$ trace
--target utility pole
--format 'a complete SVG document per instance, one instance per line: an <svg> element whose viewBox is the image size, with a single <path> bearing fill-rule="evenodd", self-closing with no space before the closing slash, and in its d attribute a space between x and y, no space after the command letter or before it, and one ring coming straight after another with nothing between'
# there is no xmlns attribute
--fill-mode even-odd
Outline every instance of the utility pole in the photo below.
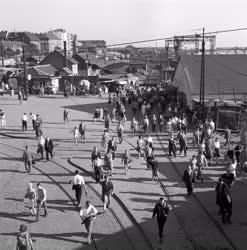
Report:
<svg viewBox="0 0 247 250"><path fill-rule="evenodd" d="M205 115L205 110L204 105L205 107L205 44L204 33L205 29L203 28L202 46L201 57L201 67L200 84L200 118L204 123Z"/></svg>
<svg viewBox="0 0 247 250"><path fill-rule="evenodd" d="M1 47L0 45L1 53L2 67L4 67L4 62L3 49L3 44L1 40Z"/></svg>
<svg viewBox="0 0 247 250"><path fill-rule="evenodd" d="M26 66L26 59L25 48L26 47L22 46L23 54L23 65L24 79L24 92L26 99L27 97L27 88L28 90L27 81Z"/></svg>

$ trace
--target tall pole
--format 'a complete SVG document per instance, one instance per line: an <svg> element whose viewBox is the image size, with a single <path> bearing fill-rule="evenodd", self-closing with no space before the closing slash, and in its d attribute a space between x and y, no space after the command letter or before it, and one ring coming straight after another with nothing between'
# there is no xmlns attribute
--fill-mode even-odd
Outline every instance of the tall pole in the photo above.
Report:
<svg viewBox="0 0 247 250"><path fill-rule="evenodd" d="M201 69L200 86L200 113L201 117L200 117L203 122L205 118L205 107L204 109L205 103L205 48L204 31L205 30L203 27L202 49L201 56Z"/></svg>
<svg viewBox="0 0 247 250"><path fill-rule="evenodd" d="M234 101L236 103L235 88L233 88Z"/></svg>
<svg viewBox="0 0 247 250"><path fill-rule="evenodd" d="M25 48L26 47L22 46L23 54L23 65L24 79L24 92L26 99L27 97L27 88L28 88L27 84L27 80L26 67L26 59Z"/></svg>
<svg viewBox="0 0 247 250"><path fill-rule="evenodd" d="M1 40L1 47L0 45L1 53L2 67L4 67L4 62L3 49L3 44Z"/></svg>
<svg viewBox="0 0 247 250"><path fill-rule="evenodd" d="M219 101L221 101L221 92L220 79L219 82Z"/></svg>

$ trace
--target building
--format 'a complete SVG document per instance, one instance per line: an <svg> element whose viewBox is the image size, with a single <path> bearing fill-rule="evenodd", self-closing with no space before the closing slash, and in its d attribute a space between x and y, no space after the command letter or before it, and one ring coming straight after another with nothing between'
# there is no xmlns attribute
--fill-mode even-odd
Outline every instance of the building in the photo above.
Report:
<svg viewBox="0 0 247 250"><path fill-rule="evenodd" d="M48 93L57 93L59 89L59 82L60 76L58 76L58 71L56 68L49 64L45 65L39 65L35 66L27 67L26 71L27 77L28 75L30 76L30 80L28 80L29 92L38 94L42 85L45 87L45 91ZM24 73L23 71L18 74L17 74L16 78L18 82L19 86L24 84Z"/></svg>
<svg viewBox="0 0 247 250"><path fill-rule="evenodd" d="M54 34L50 33L41 33L36 35L39 37L41 45L41 54L43 55L47 55L55 50L60 50L62 49L61 44L61 39L55 36Z"/></svg>
<svg viewBox="0 0 247 250"><path fill-rule="evenodd" d="M41 50L40 50L42 55L46 55L49 54L49 45L48 40L49 40L47 36L45 34L39 33L41 34L36 34L39 38L40 40Z"/></svg>
<svg viewBox="0 0 247 250"><path fill-rule="evenodd" d="M101 59L92 54L83 53L79 53L74 56L74 57L79 63L78 67L79 73L79 74L87 77L90 76L100 76L100 69L105 66L107 62L106 63L105 59Z"/></svg>
<svg viewBox="0 0 247 250"><path fill-rule="evenodd" d="M64 68L68 68L72 73L74 75L78 75L78 61L66 54L67 53L57 51L55 50L45 57L40 63L40 65L44 65L49 64L56 68L58 71L62 71Z"/></svg>
<svg viewBox="0 0 247 250"><path fill-rule="evenodd" d="M23 33L19 33L18 38L19 41L26 43L29 47L33 47L33 46L37 48L40 53L41 51L41 42L38 36L30 32L21 32Z"/></svg>
<svg viewBox="0 0 247 250"><path fill-rule="evenodd" d="M247 101L247 55L205 55L205 101L225 100L240 101ZM178 88L179 93L179 97L183 99L191 109L194 103L198 102L200 97L200 86L201 64L201 56L195 55L182 55L177 66L173 80L173 84Z"/></svg>
<svg viewBox="0 0 247 250"><path fill-rule="evenodd" d="M0 41L3 40L7 40L8 32L9 31L0 31Z"/></svg>
<svg viewBox="0 0 247 250"><path fill-rule="evenodd" d="M74 48L76 41L76 35L69 33L65 32L67 31L63 29L54 29L56 30L49 31L48 34L50 34L54 35L59 38L60 42L60 48L63 48L64 41L66 41L67 45L67 50L69 55L73 55Z"/></svg>
<svg viewBox="0 0 247 250"><path fill-rule="evenodd" d="M102 54L106 52L106 42L103 40L79 40L76 45L79 52L82 53L93 53Z"/></svg>
<svg viewBox="0 0 247 250"><path fill-rule="evenodd" d="M15 52L17 52L17 54L21 54L22 50L22 45L23 47L24 43L16 41L2 41L2 47L3 45L4 49L8 49L8 48Z"/></svg>

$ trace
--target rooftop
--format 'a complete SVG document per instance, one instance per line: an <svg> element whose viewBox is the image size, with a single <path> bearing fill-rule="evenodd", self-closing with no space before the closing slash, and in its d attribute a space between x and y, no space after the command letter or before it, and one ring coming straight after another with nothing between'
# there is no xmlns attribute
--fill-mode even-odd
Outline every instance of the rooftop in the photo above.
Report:
<svg viewBox="0 0 247 250"><path fill-rule="evenodd" d="M205 55L205 93L212 94L219 93L219 88L221 88L222 93L233 93L233 87L236 94L239 93L247 93L247 55ZM195 55L185 55L181 57L180 62L181 63L187 79L188 81L189 87L192 94L200 94L200 83L201 61L201 56Z"/></svg>
<svg viewBox="0 0 247 250"><path fill-rule="evenodd" d="M22 33L24 34L32 41L40 41L39 37L33 33L25 31L25 32Z"/></svg>

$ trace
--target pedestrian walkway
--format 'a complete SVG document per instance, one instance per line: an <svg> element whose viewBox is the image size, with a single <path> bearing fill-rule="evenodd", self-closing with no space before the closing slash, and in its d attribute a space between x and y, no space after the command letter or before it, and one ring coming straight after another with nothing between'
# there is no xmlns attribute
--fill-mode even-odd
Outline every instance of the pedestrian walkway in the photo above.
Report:
<svg viewBox="0 0 247 250"><path fill-rule="evenodd" d="M6 105L15 103L4 101L3 107L7 115L8 123L7 131L0 131L15 137L20 137L24 139L1 137L0 142L15 148L10 148L0 145L1 174L0 179L0 187L2 191L0 206L0 241L5 243L0 249L13 249L15 242L15 233L22 222L27 223L29 228L34 238L37 249L80 249L85 230L79 223L79 216L73 202L74 194L68 182L75 168L66 161L70 158L77 165L86 169L92 171L90 158L92 149L96 145L100 150L100 141L103 130L103 122L94 123L92 115L94 109L98 102L106 103L108 99L86 98L76 98L76 102L71 99L30 97L23 105ZM137 153L129 143L136 145L137 136L133 138L125 131L130 129L129 120L124 128L124 140L120 147L118 143L117 157L114 163L114 174L111 179L114 184L114 191L124 203L141 226L154 246L169 249L191 249L192 247L172 209L168 217L164 232L165 237L163 245L158 244L158 231L156 220L151 220L153 207L160 197L164 195L159 185L151 180L151 172L146 170L146 165L143 159L138 159ZM28 132L22 132L20 118L25 111L28 115L31 112L39 113L44 122L43 127L44 134L54 140L55 152L54 160L64 167L59 167L53 162L48 163L44 160L36 163L36 169L33 169L31 176L24 173L24 164L18 160L22 153L19 149L24 149L25 145L29 145L35 151L37 147L34 131L31 131L31 121L28 121ZM224 229L240 250L244 248L244 236L246 232L247 218L245 211L245 191L246 185L242 183L237 183L232 187L233 207L233 225L226 225ZM158 161L162 163L159 170L161 174L160 178L164 181L177 205L176 210L184 207L193 213L193 206L190 210L190 200L186 196L186 190L184 185L172 169L159 142L155 138L154 145ZM35 218L23 216L23 195L30 180L43 183L48 193L48 210L49 214L47 218L41 218L38 223L28 223ZM195 188L195 193L213 217L218 220L214 189L215 181L222 172L224 168L210 167L206 171L207 179L203 184L198 183ZM103 239L107 238L108 242L104 243L107 247L113 236L115 243L122 238L114 221L104 215L97 219L93 229L96 242L103 247ZM85 144L80 143L76 147L72 136L69 132L74 126L78 126L82 118L87 127ZM122 152L129 148L133 159L131 167L127 176L121 163ZM195 151L189 150L187 157L178 157L174 159L181 174L187 166L187 162ZM88 196L98 208L102 209L102 202L91 192ZM65 125L63 121L63 112L65 105L68 109L70 123ZM116 124L111 126L111 134L116 134ZM83 245L86 250L94 247ZM161 141L167 147L165 137ZM91 177L86 177L88 182L92 182ZM189 221L191 228L196 224ZM128 231L132 233L131 225L129 225ZM95 185L99 191L101 186ZM84 203L86 197L82 197ZM199 236L203 238L203 233Z"/></svg>

